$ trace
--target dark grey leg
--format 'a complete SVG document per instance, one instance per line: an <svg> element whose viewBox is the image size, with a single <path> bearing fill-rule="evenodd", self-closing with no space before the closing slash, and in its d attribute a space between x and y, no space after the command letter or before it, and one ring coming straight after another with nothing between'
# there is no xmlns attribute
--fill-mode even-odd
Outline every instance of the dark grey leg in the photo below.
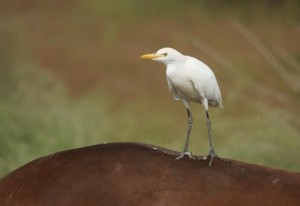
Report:
<svg viewBox="0 0 300 206"><path fill-rule="evenodd" d="M216 156L215 152L214 151L212 140L211 133L211 123L208 111L206 111L207 123L208 132L209 144L209 155L208 155L210 158L209 166L211 167L213 160Z"/></svg>
<svg viewBox="0 0 300 206"><path fill-rule="evenodd" d="M193 119L191 113L189 109L187 109L188 121L188 127L187 134L185 142L184 149L182 153L179 157L176 158L176 160L178 160L184 157L185 156L187 156L193 159L195 158L193 157L191 152L188 151L189 139L192 126L193 122Z"/></svg>
<svg viewBox="0 0 300 206"><path fill-rule="evenodd" d="M209 144L210 150L209 148L209 153L207 157L204 159L210 158L209 165L210 168L212 165L212 163L214 159L215 158L226 162L229 163L229 161L221 159L221 158L217 156L214 150L212 141L211 132L211 123L209 115L207 110L206 109L207 124L208 132Z"/></svg>

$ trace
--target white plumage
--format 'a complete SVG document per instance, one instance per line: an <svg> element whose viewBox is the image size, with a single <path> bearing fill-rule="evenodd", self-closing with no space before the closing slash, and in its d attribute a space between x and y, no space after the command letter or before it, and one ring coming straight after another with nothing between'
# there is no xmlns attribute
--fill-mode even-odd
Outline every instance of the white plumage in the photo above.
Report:
<svg viewBox="0 0 300 206"><path fill-rule="evenodd" d="M206 114L207 120L208 134L210 145L210 150L209 155L210 159L209 166L211 166L213 159L217 157L214 151L211 136L211 124L208 112L208 107L222 107L222 100L220 90L217 81L213 72L207 65L196 58L184 55L171 48L163 48L154 53L141 56L142 58L155 60L163 63L167 66L166 73L168 86L173 95L175 100L182 100L187 110L188 116L188 124L189 124L184 151L177 159L187 156L193 158L191 154L188 150L189 136L193 121L190 109L190 101L203 104Z"/></svg>

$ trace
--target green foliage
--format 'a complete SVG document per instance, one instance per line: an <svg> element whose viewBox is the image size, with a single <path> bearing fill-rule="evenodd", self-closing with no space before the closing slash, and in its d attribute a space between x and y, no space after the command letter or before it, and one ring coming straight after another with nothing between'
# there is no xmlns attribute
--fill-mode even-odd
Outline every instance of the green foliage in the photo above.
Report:
<svg viewBox="0 0 300 206"><path fill-rule="evenodd" d="M78 147L106 142L121 141L136 141L155 144L155 140L149 140L153 137L163 136L167 133L166 129L160 129L167 123L159 115L157 119L150 115L153 119L147 118L141 118L133 109L134 106L125 106L118 110L118 104L104 91L97 90L97 94L92 92L78 99L70 97L65 85L55 77L44 71L40 68L30 65L17 65L7 69L2 69L0 94L1 98L0 109L0 177L17 167L27 162L40 156L49 154L58 151Z"/></svg>

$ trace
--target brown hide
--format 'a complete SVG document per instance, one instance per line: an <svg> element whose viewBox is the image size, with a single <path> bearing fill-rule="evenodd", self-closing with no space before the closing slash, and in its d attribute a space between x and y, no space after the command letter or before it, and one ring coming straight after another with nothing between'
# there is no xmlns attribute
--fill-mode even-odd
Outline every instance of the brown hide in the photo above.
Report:
<svg viewBox="0 0 300 206"><path fill-rule="evenodd" d="M9 174L0 181L0 205L35 206L57 206L61 205L80 206L96 205L101 206L160 206L164 205L173 206L215 206L254 205L273 206L277 205L288 206L300 206L300 173L295 173L234 161L227 163L216 159L210 169L207 161L201 160L195 162L187 157L177 161L173 160L179 153L154 146L134 143L109 143L61 152L35 160Z"/></svg>

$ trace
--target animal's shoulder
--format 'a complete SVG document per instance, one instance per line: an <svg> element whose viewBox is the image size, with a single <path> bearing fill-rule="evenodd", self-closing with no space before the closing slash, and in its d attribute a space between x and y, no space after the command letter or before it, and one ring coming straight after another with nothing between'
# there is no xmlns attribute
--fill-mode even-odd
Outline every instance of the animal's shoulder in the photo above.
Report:
<svg viewBox="0 0 300 206"><path fill-rule="evenodd" d="M194 71L195 72L200 72L204 73L213 74L212 70L210 69L208 65L207 65L203 62L193 57L187 56L187 61L186 59L185 67Z"/></svg>

